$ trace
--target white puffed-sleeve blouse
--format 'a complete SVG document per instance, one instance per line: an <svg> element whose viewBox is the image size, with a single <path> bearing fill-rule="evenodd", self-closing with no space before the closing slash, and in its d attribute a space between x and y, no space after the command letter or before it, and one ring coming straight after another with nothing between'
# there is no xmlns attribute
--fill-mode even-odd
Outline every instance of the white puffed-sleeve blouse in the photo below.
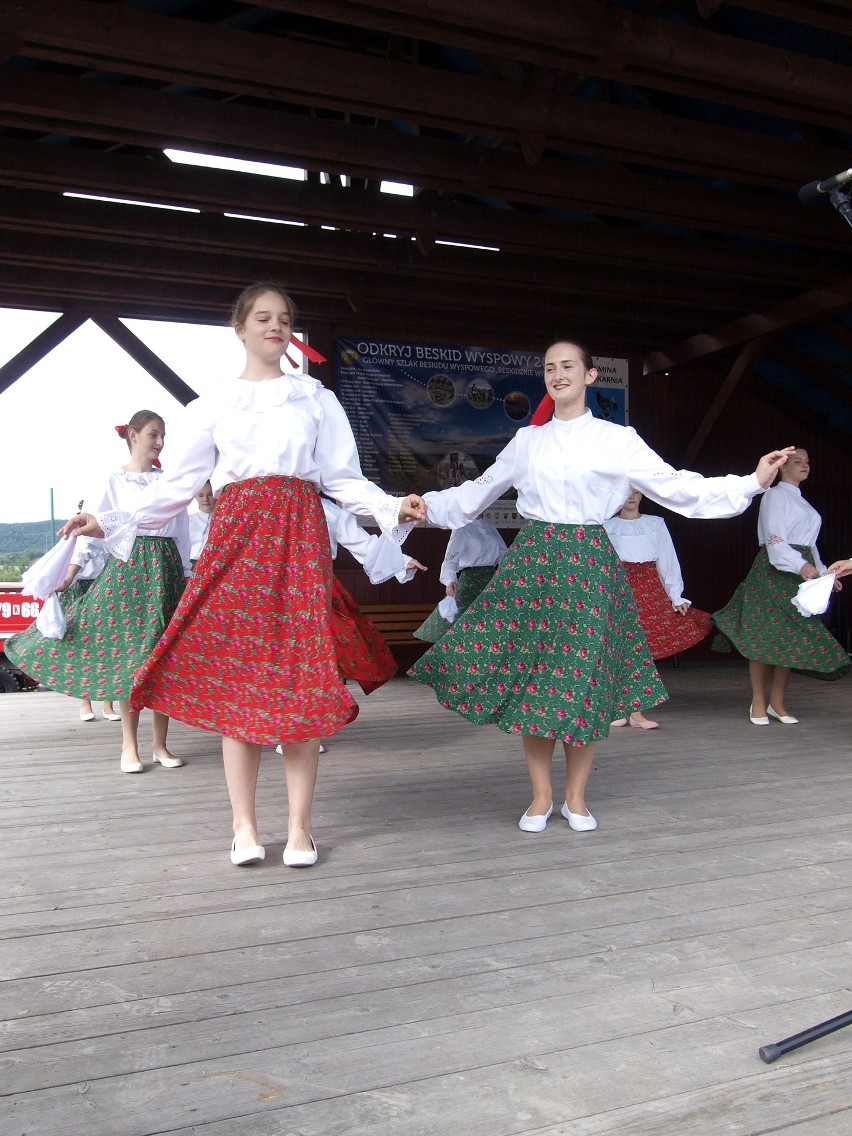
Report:
<svg viewBox="0 0 852 1136"><path fill-rule="evenodd" d="M234 379L223 382L213 393L199 397L167 423L167 438L162 457L165 470L157 484L129 513L97 514L110 551L123 558L128 553L137 532L160 528L183 510L209 478L215 497L229 483L270 475L292 476L311 482L356 515L373 516L384 532L401 545L413 524L396 524L401 500L388 495L363 477L351 427L337 398L318 381L304 374L290 374L261 381Z"/></svg>
<svg viewBox="0 0 852 1136"><path fill-rule="evenodd" d="M569 421L554 419L542 427L522 427L493 463L478 479L454 488L424 494L430 521L440 527L457 528L475 519L487 507L513 487L518 491L517 510L525 518L562 524L601 524L617 512L634 486L652 500L690 518L720 518L742 514L754 496L763 491L755 475L710 477L671 467L641 439L634 429L598 419L589 412Z"/></svg>
<svg viewBox="0 0 852 1136"><path fill-rule="evenodd" d="M815 566L821 575L826 570L816 545L821 526L821 515L803 498L798 487L783 481L766 491L761 503L758 521L758 539L760 544L765 546L770 563L778 570L799 574L802 567L807 561L792 545L796 544L809 547L813 553Z"/></svg>
<svg viewBox="0 0 852 1136"><path fill-rule="evenodd" d="M332 559L336 558L339 544L345 547L363 567L372 584L377 585L395 577L400 583L408 582L416 575L417 569L407 567L408 559L397 544L367 532L358 522L356 517L323 497L322 502L329 534Z"/></svg>
<svg viewBox="0 0 852 1136"><path fill-rule="evenodd" d="M508 548L493 523L485 520L474 520L462 528L454 530L450 537L440 572L440 582L445 585L457 582L459 572L466 568L497 565Z"/></svg>
<svg viewBox="0 0 852 1136"><path fill-rule="evenodd" d="M626 563L643 563L654 562L665 591L675 610L685 603L691 605L691 601L684 598L682 573L672 539L663 518L650 515L641 515L635 519L627 519L616 516L606 521L604 526L620 559Z"/></svg>

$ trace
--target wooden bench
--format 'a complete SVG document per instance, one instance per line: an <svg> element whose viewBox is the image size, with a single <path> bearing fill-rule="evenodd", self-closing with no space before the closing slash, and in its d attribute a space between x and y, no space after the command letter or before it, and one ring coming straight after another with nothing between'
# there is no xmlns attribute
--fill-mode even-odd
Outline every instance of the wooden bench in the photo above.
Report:
<svg viewBox="0 0 852 1136"><path fill-rule="evenodd" d="M420 643L413 637L413 632L431 613L435 607L435 603L403 605L359 605L360 611L376 625L387 644L403 644Z"/></svg>

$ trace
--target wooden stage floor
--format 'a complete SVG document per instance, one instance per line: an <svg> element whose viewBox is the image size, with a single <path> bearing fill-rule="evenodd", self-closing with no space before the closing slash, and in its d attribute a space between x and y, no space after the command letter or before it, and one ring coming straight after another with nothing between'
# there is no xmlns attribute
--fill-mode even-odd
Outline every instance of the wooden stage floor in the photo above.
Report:
<svg viewBox="0 0 852 1136"><path fill-rule="evenodd" d="M361 718L331 742L322 763L314 820L321 860L311 871L282 867L284 796L279 757L264 755L259 796L266 863L240 870L229 864L229 815L216 739L175 723L172 749L189 759L187 768L129 776L118 771L120 726L100 720L82 725L74 702L48 692L0 696L2 879L0 1114L2 1136L440 1136L649 1136L852 1133L852 1027L764 1065L757 1048L852 1009L852 685L792 678L790 704L800 726L750 726L746 667L732 662L663 668L672 701L658 712L659 731L620 730L600 745L588 800L601 826L592 834L575 834L558 818L539 836L518 831L529 793L519 743L493 729L476 729L437 706L431 691L403 678L364 700Z"/></svg>

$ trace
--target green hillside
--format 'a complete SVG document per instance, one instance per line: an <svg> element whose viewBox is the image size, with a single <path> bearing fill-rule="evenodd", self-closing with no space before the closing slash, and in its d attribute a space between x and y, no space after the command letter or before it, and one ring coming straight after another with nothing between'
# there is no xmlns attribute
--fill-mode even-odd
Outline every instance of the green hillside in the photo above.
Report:
<svg viewBox="0 0 852 1136"><path fill-rule="evenodd" d="M21 573L57 542L55 532L65 520L57 518L53 527L50 520L0 524L0 580L9 581L16 581L20 579Z"/></svg>

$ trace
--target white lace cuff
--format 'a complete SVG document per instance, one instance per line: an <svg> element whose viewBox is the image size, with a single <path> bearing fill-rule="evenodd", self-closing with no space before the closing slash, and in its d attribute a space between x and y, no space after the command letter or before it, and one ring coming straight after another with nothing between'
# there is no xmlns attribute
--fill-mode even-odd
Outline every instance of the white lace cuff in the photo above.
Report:
<svg viewBox="0 0 852 1136"><path fill-rule="evenodd" d="M404 498L397 498L386 496L384 500L374 513L375 519L386 538L401 546L416 525L413 521L398 523L399 512Z"/></svg>
<svg viewBox="0 0 852 1136"><path fill-rule="evenodd" d="M134 515L126 511L115 509L96 514L96 518L104 534L104 544L110 554L120 560L125 562L129 559L137 534L137 523Z"/></svg>

